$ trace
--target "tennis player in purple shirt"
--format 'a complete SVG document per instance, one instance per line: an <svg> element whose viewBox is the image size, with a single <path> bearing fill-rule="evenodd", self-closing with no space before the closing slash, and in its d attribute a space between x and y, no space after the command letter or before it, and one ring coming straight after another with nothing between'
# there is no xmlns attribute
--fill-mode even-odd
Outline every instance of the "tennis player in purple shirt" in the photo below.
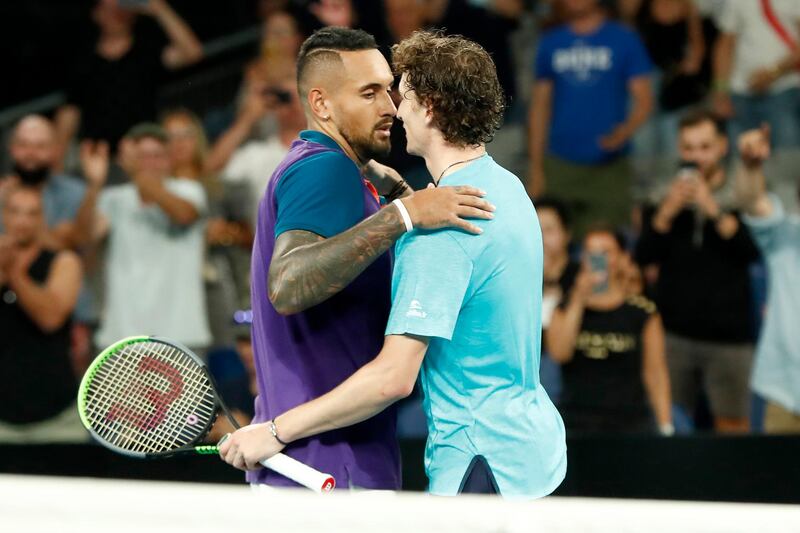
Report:
<svg viewBox="0 0 800 533"><path fill-rule="evenodd" d="M412 192L397 173L370 160L389 153L389 132L397 110L389 92L394 82L391 70L369 33L341 28L324 28L304 42L298 58L298 89L309 124L271 177L260 204L252 262L253 343L259 391L253 423L234 434L221 448L222 459L244 470L243 456L228 452L231 443L246 438L272 438L269 422L277 415L329 391L363 366L380 350L389 313L392 267L388 249L412 225L417 228L457 227L476 234L482 230L460 217L490 218L491 205L480 197L485 193L468 185ZM319 470L333 474L339 488L399 489L401 485L399 451L395 435L396 413L389 409L362 423L293 442L284 453ZM247 473L249 482L294 487L295 483L265 468ZM378 194L390 203L382 209Z"/></svg>

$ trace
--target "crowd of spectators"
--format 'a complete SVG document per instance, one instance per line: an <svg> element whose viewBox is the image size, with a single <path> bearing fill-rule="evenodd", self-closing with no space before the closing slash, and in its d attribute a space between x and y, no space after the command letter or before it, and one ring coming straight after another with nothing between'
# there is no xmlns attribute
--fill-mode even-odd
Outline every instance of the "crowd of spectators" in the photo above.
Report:
<svg viewBox="0 0 800 533"><path fill-rule="evenodd" d="M0 395L0 442L85 439L75 415L76 380L98 349L132 333L160 334L183 343L211 362L240 423L252 416L252 355L247 327L234 322L235 311L249 308L249 263L258 203L270 175L306 123L296 89L294 61L301 42L315 29L327 25L357 26L374 34L384 51L421 27L438 27L473 38L491 52L508 99L505 125L488 149L496 159L521 177L538 211L544 247L542 382L559 407L570 432L673 432L707 428L722 432L800 432L800 338L792 328L800 307L800 219L798 215L800 132L800 3L792 0L384 0L380 2L267 0L257 3L263 36L242 74L229 123L211 139L203 117L186 108L158 109L156 95L165 73L203 62L203 47L189 25L165 0L136 3L97 0L88 14L99 30L93 48L76 60L64 85L68 101L49 116L29 115L15 125L6 148L10 167L0 172ZM396 123L392 131L393 149L386 161L418 189L431 181L421 160L405 153L403 128ZM135 31L138 17L151 17L163 35L146 39ZM766 271L766 284L755 274Z"/></svg>

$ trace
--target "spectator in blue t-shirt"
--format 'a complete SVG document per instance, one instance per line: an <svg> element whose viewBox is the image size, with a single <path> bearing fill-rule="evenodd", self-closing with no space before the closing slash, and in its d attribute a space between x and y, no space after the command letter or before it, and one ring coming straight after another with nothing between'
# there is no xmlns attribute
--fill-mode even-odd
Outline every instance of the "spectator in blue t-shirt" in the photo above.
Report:
<svg viewBox="0 0 800 533"><path fill-rule="evenodd" d="M647 119L653 106L650 80L651 64L643 44L635 33L619 24L608 20L599 0L561 0L561 12L566 22L546 32L541 39L535 62L535 80L530 120L530 148L531 168L528 185L528 192L535 197L547 190L548 194L569 203L575 216L575 233L580 236L592 220L603 219L622 226L630 221L630 171L626 154L631 136Z"/></svg>

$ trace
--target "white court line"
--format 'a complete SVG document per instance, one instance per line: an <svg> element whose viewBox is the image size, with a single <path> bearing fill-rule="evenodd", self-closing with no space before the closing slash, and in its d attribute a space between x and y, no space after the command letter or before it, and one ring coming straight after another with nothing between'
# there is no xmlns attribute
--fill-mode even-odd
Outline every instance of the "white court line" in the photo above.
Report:
<svg viewBox="0 0 800 533"><path fill-rule="evenodd" d="M511 502L493 497L440 498L416 493L371 492L318 495L299 489L277 489L271 492L254 492L247 486L129 481L23 476L0 476L0 531L19 533L131 533L266 532L293 533L297 532L442 533L517 533L525 532L634 533L797 533L800 529L800 506L575 498L547 498L533 502Z"/></svg>

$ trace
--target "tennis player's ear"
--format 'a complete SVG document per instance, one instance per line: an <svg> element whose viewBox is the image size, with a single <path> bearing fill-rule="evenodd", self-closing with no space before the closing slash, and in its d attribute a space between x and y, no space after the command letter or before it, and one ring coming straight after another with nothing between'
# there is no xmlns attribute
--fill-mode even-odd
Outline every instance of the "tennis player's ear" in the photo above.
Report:
<svg viewBox="0 0 800 533"><path fill-rule="evenodd" d="M426 107L425 120L426 125L429 126L433 123L433 109L432 107L429 103Z"/></svg>
<svg viewBox="0 0 800 533"><path fill-rule="evenodd" d="M326 95L324 89L320 88L314 88L309 91L308 98L308 104L314 116L321 120L326 120L330 119L331 113Z"/></svg>

